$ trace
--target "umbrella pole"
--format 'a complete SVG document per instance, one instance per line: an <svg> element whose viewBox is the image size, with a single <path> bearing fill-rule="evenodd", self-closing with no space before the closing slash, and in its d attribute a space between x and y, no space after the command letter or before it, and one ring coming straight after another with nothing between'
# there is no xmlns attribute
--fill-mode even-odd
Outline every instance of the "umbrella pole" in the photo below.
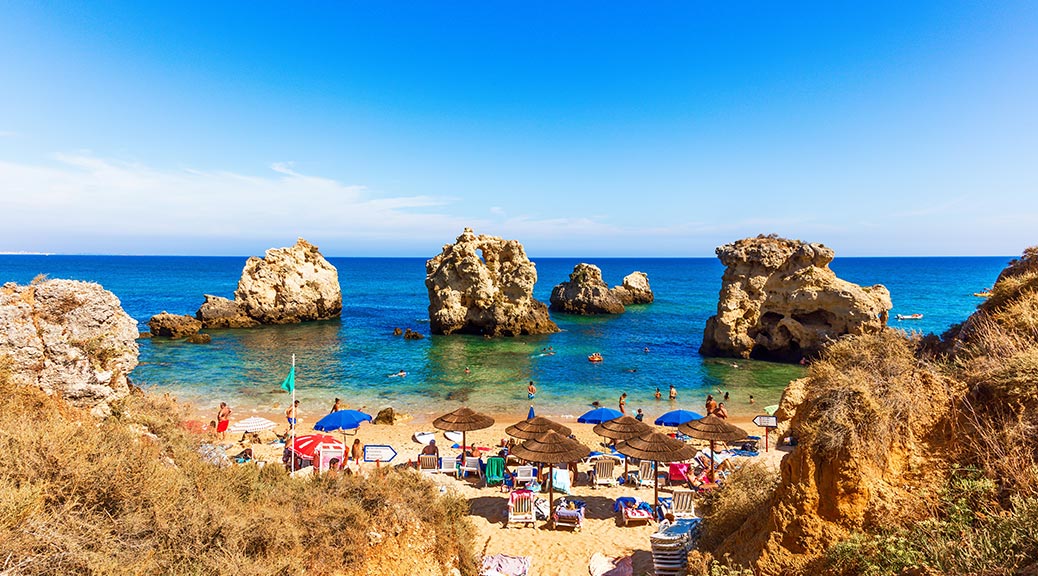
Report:
<svg viewBox="0 0 1038 576"><path fill-rule="evenodd" d="M654 494L654 500L652 508L658 514L659 509L658 490L658 462L654 460L653 463Z"/></svg>
<svg viewBox="0 0 1038 576"><path fill-rule="evenodd" d="M549 507L548 518L549 524L553 524L552 518L553 510L553 468L552 464L549 464L549 475L547 480L549 489Z"/></svg>
<svg viewBox="0 0 1038 576"><path fill-rule="evenodd" d="M711 450L710 458L711 464L710 475L710 481L716 483L715 460L715 443L712 439L710 442L710 452Z"/></svg>

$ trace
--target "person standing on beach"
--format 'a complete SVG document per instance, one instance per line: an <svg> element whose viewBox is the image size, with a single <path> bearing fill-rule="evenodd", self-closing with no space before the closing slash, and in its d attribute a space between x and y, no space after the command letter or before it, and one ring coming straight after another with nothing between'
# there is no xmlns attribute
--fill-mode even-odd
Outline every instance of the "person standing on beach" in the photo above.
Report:
<svg viewBox="0 0 1038 576"><path fill-rule="evenodd" d="M627 393L625 392L620 395L619 401L619 409L623 415L626 415L626 401Z"/></svg>
<svg viewBox="0 0 1038 576"><path fill-rule="evenodd" d="M672 400L676 400L677 396L677 391L674 385L672 383L670 386L669 395L669 399Z"/></svg>
<svg viewBox="0 0 1038 576"><path fill-rule="evenodd" d="M718 405L714 398L712 394L708 394L707 399L705 404L705 408L707 415L713 414L716 409Z"/></svg>
<svg viewBox="0 0 1038 576"><path fill-rule="evenodd" d="M533 381L530 381L527 388L528 392L528 399L534 399L537 391Z"/></svg>
<svg viewBox="0 0 1038 576"><path fill-rule="evenodd" d="M290 432L294 428L297 422L297 411L299 403L299 400L295 400L293 404L286 410L286 418L289 425Z"/></svg>
<svg viewBox="0 0 1038 576"><path fill-rule="evenodd" d="M360 463L363 456L363 445L359 438L355 439L351 448L351 456L357 465L360 466Z"/></svg>
<svg viewBox="0 0 1038 576"><path fill-rule="evenodd" d="M333 405L329 413L333 413L343 409L340 398L335 398Z"/></svg>
<svg viewBox="0 0 1038 576"><path fill-rule="evenodd" d="M722 419L728 419L728 414L724 402L720 402L717 406L714 412L714 415Z"/></svg>
<svg viewBox="0 0 1038 576"><path fill-rule="evenodd" d="M226 402L221 402L217 417L217 425L216 432L219 434L220 440L225 440L227 430L229 423L229 417L231 413L231 409L227 406Z"/></svg>

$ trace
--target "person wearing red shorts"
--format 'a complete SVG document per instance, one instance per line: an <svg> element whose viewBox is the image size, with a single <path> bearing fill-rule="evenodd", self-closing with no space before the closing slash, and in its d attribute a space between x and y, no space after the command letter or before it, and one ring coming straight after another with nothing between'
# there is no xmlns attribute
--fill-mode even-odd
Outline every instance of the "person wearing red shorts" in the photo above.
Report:
<svg viewBox="0 0 1038 576"><path fill-rule="evenodd" d="M217 417L217 427L216 431L220 435L220 439L224 440L226 436L226 431L229 424L229 417L231 413L231 409L227 406L226 402L221 402Z"/></svg>

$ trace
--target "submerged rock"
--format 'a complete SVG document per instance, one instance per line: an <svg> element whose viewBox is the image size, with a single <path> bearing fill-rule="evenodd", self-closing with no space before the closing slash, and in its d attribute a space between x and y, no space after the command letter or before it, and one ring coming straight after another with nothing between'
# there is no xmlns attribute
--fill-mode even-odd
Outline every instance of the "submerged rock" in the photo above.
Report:
<svg viewBox="0 0 1038 576"><path fill-rule="evenodd" d="M211 335L204 333L199 333L189 336L185 341L192 344L207 344L211 343Z"/></svg>
<svg viewBox="0 0 1038 576"><path fill-rule="evenodd" d="M202 326L202 322L191 316L170 314L165 311L152 317L148 322L149 329L154 337L162 337L176 339L185 338L198 333Z"/></svg>
<svg viewBox="0 0 1038 576"><path fill-rule="evenodd" d="M129 395L128 375L138 364L137 322L125 312L116 296L96 283L54 279L23 287L10 282L0 287L0 323L4 328L0 333L0 362L6 362L15 384L36 386L49 393L58 394L73 405L92 409L95 414L104 415L109 412L109 403Z"/></svg>
<svg viewBox="0 0 1038 576"><path fill-rule="evenodd" d="M717 248L716 252L725 267L716 315L707 321L700 353L707 356L724 356L797 362L806 356L814 356L827 341L843 335L876 333L885 327L892 304L888 290L882 285L863 287L840 279L828 268L835 252L823 245L772 237L760 237L740 240Z"/></svg>
<svg viewBox="0 0 1038 576"><path fill-rule="evenodd" d="M654 302L654 295L649 284L647 275L641 271L636 271L624 277L622 285L614 287L611 291L620 301L624 306L635 304L646 304Z"/></svg>
<svg viewBox="0 0 1038 576"><path fill-rule="evenodd" d="M532 295L537 276L535 265L528 259L522 246L518 241L485 235L476 235L467 227L454 244L444 245L442 253L427 261L426 283L430 302L429 307L430 329L435 334L463 333L490 336L510 336L558 332L558 328L550 318L546 305L534 299Z"/></svg>
<svg viewBox="0 0 1038 576"><path fill-rule="evenodd" d="M195 314L196 318L202 322L202 326L208 329L231 328L244 328L256 326L260 323L247 315L241 305L236 301L217 296L205 294L205 301Z"/></svg>
<svg viewBox="0 0 1038 576"><path fill-rule="evenodd" d="M584 315L607 314L619 314L625 311L624 305L603 280L601 270L592 264L578 263L569 277L569 281L561 283L555 286L550 296L551 310L567 313Z"/></svg>
<svg viewBox="0 0 1038 576"><path fill-rule="evenodd" d="M293 247L266 250L265 258L251 257L246 263L235 294L235 300L247 316L263 324L285 324L339 317L342 309L342 297L336 268L321 255L317 247L300 238Z"/></svg>

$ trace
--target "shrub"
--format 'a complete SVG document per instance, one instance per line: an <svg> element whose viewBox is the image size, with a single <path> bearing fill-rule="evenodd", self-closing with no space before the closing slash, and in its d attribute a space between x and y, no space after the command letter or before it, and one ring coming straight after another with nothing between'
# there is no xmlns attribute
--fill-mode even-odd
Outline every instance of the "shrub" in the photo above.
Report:
<svg viewBox="0 0 1038 576"><path fill-rule="evenodd" d="M749 462L733 472L722 485L706 494L702 503L703 530L700 540L700 549L713 550L738 529L753 513L758 513L767 502L778 484L779 478L778 472L759 462Z"/></svg>

